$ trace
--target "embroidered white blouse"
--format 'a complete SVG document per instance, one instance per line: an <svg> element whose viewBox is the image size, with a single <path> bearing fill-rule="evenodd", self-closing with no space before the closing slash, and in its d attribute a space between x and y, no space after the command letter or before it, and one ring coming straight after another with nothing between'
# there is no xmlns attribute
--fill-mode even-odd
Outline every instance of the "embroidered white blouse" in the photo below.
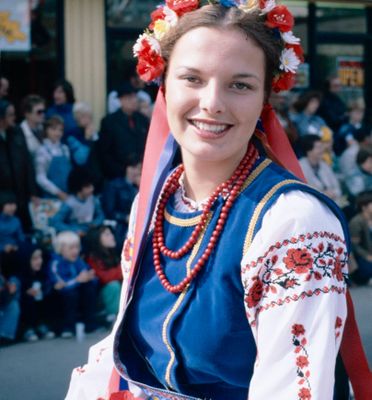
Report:
<svg viewBox="0 0 372 400"><path fill-rule="evenodd" d="M295 190L281 195L264 216L261 228L257 233L241 262L241 274L245 295L244 302L247 317L256 342L257 356L248 396L249 400L266 400L274 398L278 400L333 400L334 368L346 317L346 286L344 278L347 273L346 247L340 222L328 208L310 194ZM124 297L130 266L123 256L124 279L120 312L112 334L91 348L87 365L74 369L66 400L79 400L106 399L108 383L113 366L112 346L114 334L124 312ZM184 195L180 189L176 197L176 205L180 212L188 209L191 199L182 200ZM130 222L127 244L132 240L134 228L135 202ZM137 398L146 399L140 389L131 385L130 390ZM192 209L199 206L192 203Z"/></svg>

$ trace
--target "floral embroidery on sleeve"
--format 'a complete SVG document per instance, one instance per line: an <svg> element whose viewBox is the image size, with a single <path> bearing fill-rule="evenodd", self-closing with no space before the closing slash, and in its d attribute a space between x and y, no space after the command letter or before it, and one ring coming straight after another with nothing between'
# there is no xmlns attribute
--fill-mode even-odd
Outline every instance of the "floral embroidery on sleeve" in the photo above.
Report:
<svg viewBox="0 0 372 400"><path fill-rule="evenodd" d="M311 400L311 387L309 379L310 376L309 363L310 365L308 353L306 349L307 340L305 336L305 327L301 324L294 324L291 331L292 333L292 342L295 347L294 353L296 354L296 365L297 369L296 372L299 379L298 384L300 387L298 394L298 400Z"/></svg>
<svg viewBox="0 0 372 400"><path fill-rule="evenodd" d="M335 338L338 339L339 339L342 333L343 325L343 321L341 317L337 316L335 324Z"/></svg>
<svg viewBox="0 0 372 400"><path fill-rule="evenodd" d="M277 243L269 248L263 257L259 257L256 261L252 261L242 268L242 279L245 292L245 301L247 316L252 326L255 326L257 317L260 312L295 301L322 294L333 293L343 294L346 290L345 278L347 274L347 253L344 241L336 235L325 232L315 232L311 234L303 235Z"/></svg>

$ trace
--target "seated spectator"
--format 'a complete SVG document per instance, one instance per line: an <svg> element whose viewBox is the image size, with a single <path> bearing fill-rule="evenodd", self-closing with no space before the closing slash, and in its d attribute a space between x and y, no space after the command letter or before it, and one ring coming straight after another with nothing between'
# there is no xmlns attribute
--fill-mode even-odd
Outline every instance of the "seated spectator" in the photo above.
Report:
<svg viewBox="0 0 372 400"><path fill-rule="evenodd" d="M119 307L122 276L120 261L116 248L116 242L111 228L107 226L101 226L101 227L93 229L88 233L86 242L88 253L86 261L94 271L99 280L101 286L99 299L102 306L106 322L111 323L115 320Z"/></svg>
<svg viewBox="0 0 372 400"><path fill-rule="evenodd" d="M372 192L370 189L369 191L363 192L358 195L356 202L358 209L358 214L351 220L349 225L351 237L352 250L358 265L358 269L351 275L353 281L358 284L366 284L372 276L372 238L371 234L372 230Z"/></svg>
<svg viewBox="0 0 372 400"><path fill-rule="evenodd" d="M35 178L35 172L34 167L23 133L20 128L15 126L15 122L16 116L14 106L10 103L4 100L0 100L0 192L7 191L12 191L16 195L18 208L17 213L21 220L24 229L29 230L32 226L28 209L29 201L38 202L38 190Z"/></svg>
<svg viewBox="0 0 372 400"><path fill-rule="evenodd" d="M365 107L363 99L352 100L348 105L348 121L341 126L340 129L335 136L335 142L334 146L336 154L339 155L343 153L347 147L355 143L355 135L357 131L363 128L363 122Z"/></svg>
<svg viewBox="0 0 372 400"><path fill-rule="evenodd" d="M45 138L42 145L37 151L35 160L36 168L36 176L37 182L43 190L44 197L57 198L64 201L68 196L67 191L67 186L68 178L71 168L70 154L67 146L62 143L61 140L63 133L63 120L58 116L53 116L46 121L45 128Z"/></svg>
<svg viewBox="0 0 372 400"><path fill-rule="evenodd" d="M69 231L58 233L54 245L55 254L53 255L48 267L49 277L49 281L53 288L61 307L62 327L61 337L66 338L71 338L75 330L75 324L80 321L84 322L86 332L92 332L96 327L95 318L97 289L98 283L93 270L80 258L80 238L76 233Z"/></svg>
<svg viewBox="0 0 372 400"><path fill-rule="evenodd" d="M20 125L20 127L23 132L27 145L29 152L33 159L34 159L37 151L41 145L43 140L43 125L45 118L45 102L43 98L37 95L28 95L23 99L21 107L25 118Z"/></svg>
<svg viewBox="0 0 372 400"><path fill-rule="evenodd" d="M117 221L116 232L116 238L120 248L121 248L126 235L131 207L134 198L138 192L141 176L141 169L142 165L139 156L132 154L128 159L128 166L126 167L125 176L106 181L104 187L102 194L102 207L107 218Z"/></svg>
<svg viewBox="0 0 372 400"><path fill-rule="evenodd" d="M23 252L24 262L22 273L20 277L21 285L21 319L23 327L23 336L24 340L32 342L36 341L40 338L45 339L55 338L55 334L48 327L46 323L50 318L48 314L49 308L47 302L49 299L47 296L49 291L47 273L43 259L43 253L41 248L30 244Z"/></svg>
<svg viewBox="0 0 372 400"><path fill-rule="evenodd" d="M13 275L19 275L20 271L20 248L25 239L20 219L15 215L17 208L16 198L14 194L10 192L4 192L0 194L0 260L2 267L2 271L5 277L9 277Z"/></svg>
<svg viewBox="0 0 372 400"><path fill-rule="evenodd" d="M13 277L7 279L2 275L0 269L0 346L7 345L13 343L16 338L20 313L19 296L19 282L17 278Z"/></svg>
<svg viewBox="0 0 372 400"><path fill-rule="evenodd" d="M50 220L50 225L56 229L59 232L67 230L75 232L80 236L84 236L89 229L95 227L100 226L104 220L104 216L99 199L94 194L94 189L93 180L89 173L84 169L75 169L71 174L69 180L69 186L72 194L63 202L60 209Z"/></svg>
<svg viewBox="0 0 372 400"><path fill-rule="evenodd" d="M343 206L342 202L343 202L340 185L336 176L332 169L323 161L323 146L321 139L318 135L306 135L301 138L301 145L304 156L300 160L301 167L307 182L307 183L328 196L341 206Z"/></svg>
<svg viewBox="0 0 372 400"><path fill-rule="evenodd" d="M360 149L372 144L371 141L371 137L368 131L363 128L354 131L352 140L349 137L350 144L341 155L338 163L341 176L350 195L354 197L363 191L367 190L365 173L363 173L357 162L357 156ZM359 157L362 161L363 164L363 157Z"/></svg>
<svg viewBox="0 0 372 400"><path fill-rule="evenodd" d="M70 135L67 137L66 142L69 147L71 154L71 158L75 165L82 166L86 164L92 147L94 143L98 138L98 133L93 124L93 117L91 108L88 104L80 102L82 103L75 103L73 107L73 114L77 124L77 128L71 131Z"/></svg>
<svg viewBox="0 0 372 400"><path fill-rule="evenodd" d="M372 146L368 144L368 146L361 147L358 153L356 158L357 164L362 173L364 185L364 190L371 190L372 188Z"/></svg>
<svg viewBox="0 0 372 400"><path fill-rule="evenodd" d="M56 115L60 116L64 122L64 131L63 140L65 141L69 135L77 126L76 122L73 115L73 106L75 102L75 98L74 91L72 84L66 80L62 79L55 82L53 89L53 105L48 108L46 117L50 117Z"/></svg>

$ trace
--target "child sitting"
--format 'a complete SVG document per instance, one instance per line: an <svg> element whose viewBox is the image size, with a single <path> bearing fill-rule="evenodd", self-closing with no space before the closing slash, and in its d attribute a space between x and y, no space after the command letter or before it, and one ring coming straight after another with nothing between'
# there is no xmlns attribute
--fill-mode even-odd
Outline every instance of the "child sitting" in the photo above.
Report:
<svg viewBox="0 0 372 400"><path fill-rule="evenodd" d="M67 146L61 142L64 124L62 118L58 116L52 116L46 121L45 128L45 138L42 144L37 151L35 159L36 179L44 193L44 197L55 198L62 200L67 199L67 186L68 178L71 168L70 154Z"/></svg>
<svg viewBox="0 0 372 400"><path fill-rule="evenodd" d="M2 274L0 269L0 346L1 346L13 343L16 337L20 312L19 299L19 282L17 278L13 277L6 279Z"/></svg>
<svg viewBox="0 0 372 400"><path fill-rule="evenodd" d="M44 268L43 253L40 247L30 245L23 253L25 260L22 273L20 278L21 282L21 320L24 327L24 332L23 336L24 340L32 342L37 341L40 337L46 339L54 338L55 334L51 331L45 323L48 318L48 306L47 301L49 300L47 296L48 292L48 286L46 269Z"/></svg>
<svg viewBox="0 0 372 400"><path fill-rule="evenodd" d="M116 242L111 228L107 226L102 226L92 230L88 233L86 242L88 250L87 263L94 269L95 273L99 280L101 285L100 296L100 303L102 304L106 322L110 323L114 321L119 308L120 293L121 287L122 275L120 263L120 258L116 251Z"/></svg>
<svg viewBox="0 0 372 400"><path fill-rule="evenodd" d="M55 240L54 247L55 253L50 261L48 270L50 282L60 303L62 318L62 332L61 337L65 338L69 338L73 336L75 324L81 319L85 324L85 328L87 332L91 332L96 328L95 319L97 288L97 280L93 271L80 257L80 239L78 235L71 231L66 231L58 234Z"/></svg>
<svg viewBox="0 0 372 400"><path fill-rule="evenodd" d="M93 180L87 172L83 169L76 169L71 174L69 180L70 189L73 194L68 197L59 210L50 221L50 225L53 227L59 232L67 230L76 232L80 236L84 236L88 230L93 227L100 226L104 220L104 215L98 198L93 193L94 191Z"/></svg>
<svg viewBox="0 0 372 400"><path fill-rule="evenodd" d="M2 266L2 270L5 277L9 277L12 275L18 276L20 267L19 250L25 239L20 220L15 214L17 209L16 196L11 192L2 192L0 195L0 262Z"/></svg>
<svg viewBox="0 0 372 400"><path fill-rule="evenodd" d="M125 176L106 181L104 187L102 195L102 206L106 216L109 219L115 220L117 223L115 234L119 248L121 249L127 231L129 216L132 204L135 197L138 192L141 176L141 169L142 165L139 156L135 154L133 154L128 157L126 170L125 171Z"/></svg>

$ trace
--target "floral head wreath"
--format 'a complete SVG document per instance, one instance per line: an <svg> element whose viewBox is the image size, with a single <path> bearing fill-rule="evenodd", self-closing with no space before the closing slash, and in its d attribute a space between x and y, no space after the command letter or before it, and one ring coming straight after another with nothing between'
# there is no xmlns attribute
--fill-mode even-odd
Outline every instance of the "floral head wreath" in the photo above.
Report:
<svg viewBox="0 0 372 400"><path fill-rule="evenodd" d="M250 12L258 9L262 15L266 16L265 25L273 29L278 37L281 37L284 45L280 58L280 63L272 81L272 87L275 92L292 88L295 82L294 77L298 67L303 60L303 50L300 44L300 39L294 36L292 30L294 23L294 18L285 5L277 5L275 0L219 0L215 1L209 1L209 3L219 4L227 8L236 7L245 12ZM141 34L133 48L134 56L138 58L137 71L140 78L146 82L151 82L160 83L165 69L166 64L161 53L161 47L159 42L172 27L176 26L179 18L184 14L202 7L201 1L197 0L166 0L164 5L159 5L155 11L150 16L152 21L143 34Z"/></svg>

